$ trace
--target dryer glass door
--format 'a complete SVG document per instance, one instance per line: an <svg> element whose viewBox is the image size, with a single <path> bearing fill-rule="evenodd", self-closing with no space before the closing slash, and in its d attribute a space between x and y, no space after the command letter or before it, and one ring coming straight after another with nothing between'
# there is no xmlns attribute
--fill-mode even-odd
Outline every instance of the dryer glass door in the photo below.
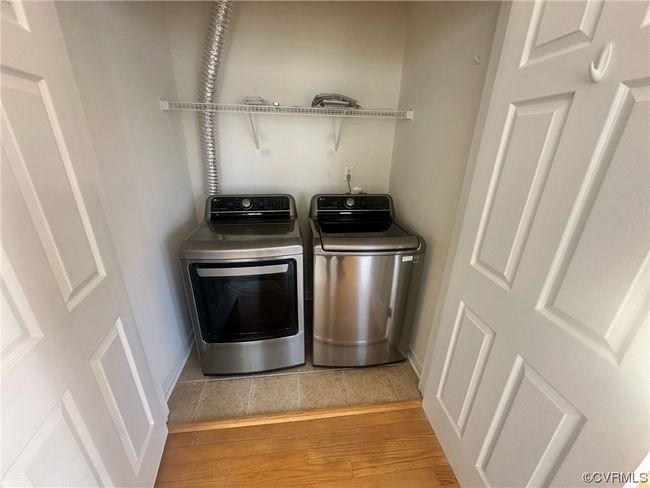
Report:
<svg viewBox="0 0 650 488"><path fill-rule="evenodd" d="M298 333L298 310L297 265L294 259L260 262L248 262L228 264L216 263L190 265L190 275L203 341L210 343L239 342L261 340L290 336Z"/></svg>

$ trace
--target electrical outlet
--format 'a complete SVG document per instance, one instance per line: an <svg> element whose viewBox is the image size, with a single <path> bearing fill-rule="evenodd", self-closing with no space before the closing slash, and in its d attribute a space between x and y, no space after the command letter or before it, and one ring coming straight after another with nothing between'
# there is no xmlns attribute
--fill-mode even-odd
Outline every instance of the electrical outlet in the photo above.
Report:
<svg viewBox="0 0 650 488"><path fill-rule="evenodd" d="M354 171L354 166L346 166L344 172L344 181L348 181L348 176L351 180L352 179Z"/></svg>

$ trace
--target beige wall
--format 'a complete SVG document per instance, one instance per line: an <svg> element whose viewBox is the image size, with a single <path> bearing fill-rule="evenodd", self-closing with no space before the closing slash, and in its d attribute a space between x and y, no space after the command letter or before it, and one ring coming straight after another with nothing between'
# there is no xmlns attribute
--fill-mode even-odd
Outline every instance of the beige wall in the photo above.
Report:
<svg viewBox="0 0 650 488"><path fill-rule="evenodd" d="M161 115L157 101L159 97L176 97L176 90L161 3L153 2L57 2L57 8L68 50L98 159L99 188L137 325L154 377L164 391L174 384L175 375L185 356L189 327L181 285L177 254L178 243L196 223L189 172L187 167L182 128L179 120Z"/></svg>
<svg viewBox="0 0 650 488"><path fill-rule="evenodd" d="M234 2L223 71L217 99L225 103L239 103L246 95L256 95L288 105L308 105L317 92L339 92L357 98L364 107L397 107L404 48L406 4L387 3L373 4L363 2ZM257 116L262 153L256 154L246 116L238 114L221 114L219 118L219 139L221 147L223 192L289 192L297 198L301 217L305 216L309 197L318 192L346 191L343 175L345 166L355 165L354 184L374 192L385 192L388 188L395 125L402 123L389 120L347 120L338 152L334 152L332 119L291 116ZM164 5L179 95L182 100L195 100L198 95L200 64L209 9L207 2L175 2ZM202 216L204 200L197 117L195 113L173 113L165 116L183 120L189 161L198 213Z"/></svg>
<svg viewBox="0 0 650 488"><path fill-rule="evenodd" d="M415 108L415 120L411 123L397 125L390 176L389 192L393 195L400 218L423 235L429 245L411 340L411 354L416 367L421 368L429 335L435 332L431 330L434 312L446 259L475 122L499 6L498 2L417 2L410 5L407 17L407 30L399 106ZM476 54L482 59L481 64L476 64L473 59Z"/></svg>

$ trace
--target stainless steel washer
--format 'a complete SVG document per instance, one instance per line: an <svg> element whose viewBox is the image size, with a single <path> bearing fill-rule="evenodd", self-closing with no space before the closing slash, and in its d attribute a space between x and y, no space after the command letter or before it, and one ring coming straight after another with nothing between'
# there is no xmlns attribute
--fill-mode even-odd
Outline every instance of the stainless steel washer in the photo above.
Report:
<svg viewBox="0 0 650 488"><path fill-rule="evenodd" d="M408 341L408 324L411 320L425 247L424 239L395 221L392 198L388 195L317 195L312 198L310 213L311 246L313 251L313 361L316 366L360 366L387 363L404 359Z"/></svg>
<svg viewBox="0 0 650 488"><path fill-rule="evenodd" d="M204 374L250 373L294 366L305 363L304 328L303 241L296 218L295 200L289 195L218 195L208 198L206 206L206 220L181 244L180 256L184 285L201 365Z"/></svg>

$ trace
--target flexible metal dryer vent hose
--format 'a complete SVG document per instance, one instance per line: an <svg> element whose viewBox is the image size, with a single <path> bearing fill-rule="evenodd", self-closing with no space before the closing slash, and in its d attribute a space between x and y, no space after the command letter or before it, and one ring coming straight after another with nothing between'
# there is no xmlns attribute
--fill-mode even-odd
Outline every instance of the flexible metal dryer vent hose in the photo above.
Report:
<svg viewBox="0 0 650 488"><path fill-rule="evenodd" d="M200 101L204 103L216 103L217 78L224 44L224 40L230 17L230 0L222 0L212 3L209 24L204 49L200 80ZM206 191L208 196L219 193L220 187L220 165L218 151L216 112L199 112L200 133L202 154L205 176Z"/></svg>

